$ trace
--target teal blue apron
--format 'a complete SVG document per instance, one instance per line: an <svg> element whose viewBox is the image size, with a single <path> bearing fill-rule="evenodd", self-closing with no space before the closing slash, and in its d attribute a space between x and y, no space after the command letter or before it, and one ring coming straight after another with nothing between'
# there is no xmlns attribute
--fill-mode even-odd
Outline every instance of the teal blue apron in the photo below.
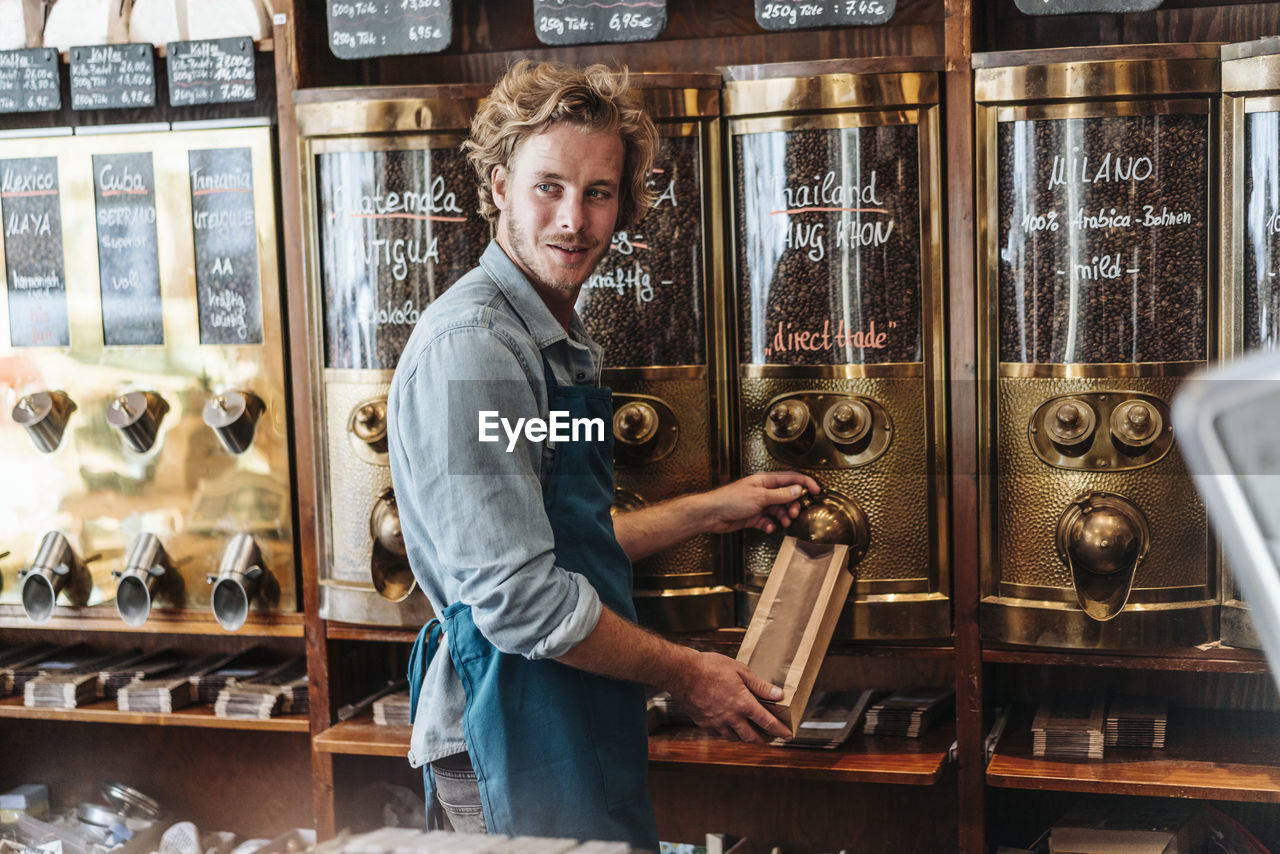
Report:
<svg viewBox="0 0 1280 854"><path fill-rule="evenodd" d="M454 603L420 632L409 659L411 715L415 714L424 671L439 645L442 620L451 658L467 694L463 725L468 754L476 772L488 830L492 833L628 842L633 848L658 851L658 833L647 790L647 732L644 691L639 684L596 675L549 660L533 660L497 651L475 627L469 605ZM553 532L557 565L587 577L605 606L634 622L631 563L615 538L610 511L613 500L612 406L609 388L558 386L544 356L550 410L568 411L570 418L602 418L606 440L557 443L551 471L542 494ZM428 807L435 805L434 784L429 767L424 772Z"/></svg>

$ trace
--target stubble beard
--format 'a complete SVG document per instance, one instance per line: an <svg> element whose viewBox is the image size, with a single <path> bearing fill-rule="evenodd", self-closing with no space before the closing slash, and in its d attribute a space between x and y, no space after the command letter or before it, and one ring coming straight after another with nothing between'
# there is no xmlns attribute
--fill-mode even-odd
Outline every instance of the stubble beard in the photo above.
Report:
<svg viewBox="0 0 1280 854"><path fill-rule="evenodd" d="M527 232L513 219L507 219L504 224L507 232L508 243L517 263L523 270L536 288L564 294L575 298L582 285L599 265L608 246L591 245L589 241L578 238L558 242L587 248L588 261L579 270L564 270L556 277L556 271L549 261L538 254L541 244L531 239ZM589 257L594 253L594 258Z"/></svg>

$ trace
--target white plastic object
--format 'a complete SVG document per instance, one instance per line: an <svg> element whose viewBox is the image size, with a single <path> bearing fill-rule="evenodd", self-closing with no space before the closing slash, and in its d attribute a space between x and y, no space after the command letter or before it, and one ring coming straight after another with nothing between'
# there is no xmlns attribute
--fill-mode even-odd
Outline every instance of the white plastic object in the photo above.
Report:
<svg viewBox="0 0 1280 854"><path fill-rule="evenodd" d="M132 3L128 0L59 0L53 5L45 24L43 45L65 51L74 46L125 43L129 40L129 19Z"/></svg>
<svg viewBox="0 0 1280 854"><path fill-rule="evenodd" d="M255 39L266 39L271 33L270 19L260 0L186 0L188 37L192 39L209 39L239 37L249 37Z"/></svg>
<svg viewBox="0 0 1280 854"><path fill-rule="evenodd" d="M187 15L187 0L136 0L130 19L130 42L151 43L158 46L174 41L186 40L188 36Z"/></svg>
<svg viewBox="0 0 1280 854"><path fill-rule="evenodd" d="M0 50L7 50L20 49L26 47L26 25L24 11L24 0L0 0Z"/></svg>

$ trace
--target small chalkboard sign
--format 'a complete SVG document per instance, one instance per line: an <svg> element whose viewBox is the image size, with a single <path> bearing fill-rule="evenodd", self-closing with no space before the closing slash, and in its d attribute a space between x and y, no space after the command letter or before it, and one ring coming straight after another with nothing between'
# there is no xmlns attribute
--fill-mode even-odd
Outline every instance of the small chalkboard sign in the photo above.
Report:
<svg viewBox="0 0 1280 854"><path fill-rule="evenodd" d="M1020 11L1028 15L1055 15L1093 13L1128 13L1154 10L1161 5L1162 0L1015 0L1015 4Z"/></svg>
<svg viewBox="0 0 1280 854"><path fill-rule="evenodd" d="M58 65L58 51L53 48L34 48L0 52L0 113L21 112L54 111L61 109L60 79Z"/></svg>
<svg viewBox="0 0 1280 854"><path fill-rule="evenodd" d="M92 155L104 346L164 345L164 335L156 229L157 211L152 155L148 153Z"/></svg>
<svg viewBox="0 0 1280 854"><path fill-rule="evenodd" d="M200 341L202 345L258 345L263 341L262 316L251 150L247 148L189 151L189 161Z"/></svg>
<svg viewBox="0 0 1280 854"><path fill-rule="evenodd" d="M548 45L570 45L615 42L635 42L655 39L664 31L667 21L666 0L533 0L535 29L539 41Z"/></svg>
<svg viewBox="0 0 1280 854"><path fill-rule="evenodd" d="M809 3L802 0L755 0L755 14L757 22L765 29L775 31L863 25L876 25L888 22L896 10L896 0L813 0Z"/></svg>
<svg viewBox="0 0 1280 854"><path fill-rule="evenodd" d="M61 225L57 158L48 157L0 160L0 215L3 219L3 230L11 347L69 346L69 334Z"/></svg>
<svg viewBox="0 0 1280 854"><path fill-rule="evenodd" d="M439 52L448 47L452 37L452 0L330 0L326 3L330 49L335 56L343 59Z"/></svg>
<svg viewBox="0 0 1280 854"><path fill-rule="evenodd" d="M167 48L169 102L173 106L252 101L257 97L253 41L246 36L220 39L169 42Z"/></svg>
<svg viewBox="0 0 1280 854"><path fill-rule="evenodd" d="M156 102L156 92L153 49L150 44L135 43L129 44L72 47L69 52L72 110L112 109L154 107Z"/></svg>

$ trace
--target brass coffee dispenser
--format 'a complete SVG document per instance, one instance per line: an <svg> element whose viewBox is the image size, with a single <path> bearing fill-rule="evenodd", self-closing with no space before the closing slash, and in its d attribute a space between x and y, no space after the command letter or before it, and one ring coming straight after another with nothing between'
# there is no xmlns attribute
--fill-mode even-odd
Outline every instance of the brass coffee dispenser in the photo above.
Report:
<svg viewBox="0 0 1280 854"><path fill-rule="evenodd" d="M1280 349L1280 192L1280 160L1280 39L1273 38L1221 47L1222 119L1222 246L1219 355L1225 362L1250 351ZM1221 637L1224 644L1237 647L1261 647L1235 577L1224 569L1222 577Z"/></svg>
<svg viewBox="0 0 1280 854"><path fill-rule="evenodd" d="M0 140L0 211L6 223L1 259L7 286L0 302L0 362L7 367L0 387L0 468L14 487L0 493L0 543L14 554L0 569L0 607L21 605L32 620L70 618L94 605L122 619L121 628L142 627L150 620L206 619L213 603L205 579L230 541L252 535L277 574L278 597L253 603L243 620L270 623L279 614L298 614L299 600L293 542L293 495L280 294L273 133L267 126L184 130L177 122L172 130ZM241 437L233 453L203 415L217 400L253 399L255 427Z"/></svg>
<svg viewBox="0 0 1280 854"><path fill-rule="evenodd" d="M728 418L720 408L723 365L716 336L723 327L719 125L721 77L710 74L634 74L630 81L640 91L661 135L649 184L659 194L651 210L634 226L615 235L609 252L583 287L576 307L593 339L605 347L603 384L613 389L616 513L688 492L710 489L727 469L727 448L721 437ZM640 622L667 631L701 630L733 625L733 598L716 538L702 535L634 565L634 597Z"/></svg>
<svg viewBox="0 0 1280 854"><path fill-rule="evenodd" d="M1155 45L975 55L978 134L979 405L981 470L982 631L985 638L1013 643L1076 648L1140 648L1198 644L1216 637L1217 576L1203 507L1181 461L1168 406L1185 375L1205 364L1216 344L1213 325L1218 48L1205 45Z"/></svg>
<svg viewBox="0 0 1280 854"><path fill-rule="evenodd" d="M947 539L944 383L946 349L942 307L940 62L930 58L895 58L728 68L725 91L730 157L735 311L731 350L737 354L736 399L739 474L792 468L813 475L825 491L803 501L821 504L821 528L800 535L821 541L837 533L852 544L853 593L836 630L837 637L874 640L944 638L951 634ZM769 536L751 530L744 534L741 623L748 621L778 550L782 532Z"/></svg>
<svg viewBox="0 0 1280 854"><path fill-rule="evenodd" d="M321 561L321 617L342 622L417 627L432 617L429 602L416 586L402 541L387 452L386 398L395 366L421 312L450 285L477 264L489 240L489 224L478 214L476 180L459 148L487 86L425 86L412 89L346 91L335 101L331 93L298 94L297 114L301 145L306 275L311 351L324 357L313 361L313 385L322 391L314 412L321 504L317 513Z"/></svg>

